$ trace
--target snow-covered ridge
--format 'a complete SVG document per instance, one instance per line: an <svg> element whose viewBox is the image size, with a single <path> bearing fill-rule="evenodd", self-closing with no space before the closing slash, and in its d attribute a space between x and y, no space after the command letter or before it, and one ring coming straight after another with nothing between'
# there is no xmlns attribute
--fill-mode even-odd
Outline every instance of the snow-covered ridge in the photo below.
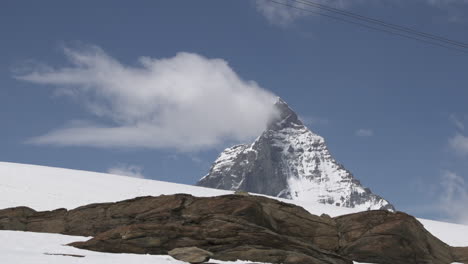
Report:
<svg viewBox="0 0 468 264"><path fill-rule="evenodd" d="M272 121L262 135L249 145L238 145L224 150L213 164L208 174L198 182L199 186L230 190L241 190L301 201L311 201L343 207L356 208L360 210L379 209L394 210L393 206L387 201L381 197L372 193L370 189L366 188L347 170L332 157L325 143L324 138L312 132L302 123L292 109L280 98L275 105L280 114L278 119Z"/></svg>
<svg viewBox="0 0 468 264"><path fill-rule="evenodd" d="M91 203L102 202L112 202L142 196L150 195L155 196L179 193L188 193L198 196L213 196L231 193L226 191L218 190L209 190L205 188L173 183L94 172L14 163L0 162L0 208L14 207L23 205L38 210L51 210L59 208L71 209Z"/></svg>

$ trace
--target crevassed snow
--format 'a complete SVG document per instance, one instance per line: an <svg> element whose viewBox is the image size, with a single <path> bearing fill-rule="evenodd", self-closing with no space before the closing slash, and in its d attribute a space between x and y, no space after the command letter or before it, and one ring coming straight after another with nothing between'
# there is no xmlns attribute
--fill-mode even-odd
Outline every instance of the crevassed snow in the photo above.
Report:
<svg viewBox="0 0 468 264"><path fill-rule="evenodd" d="M164 194L186 193L203 197L232 194L232 191L228 191L159 181L127 177L108 174L84 171L14 163L0 162L0 208L5 208L19 206L27 206L37 210L50 210L60 208L72 209L89 203L106 202L112 202L142 196L151 195L156 196ZM468 246L468 226L421 219L419 219L429 231L446 243L453 246ZM313 214L318 215L324 213L333 217L360 211L354 208L347 208L321 204L320 203L295 200L288 200L271 197L275 199L301 206ZM0 247L7 243L1 243Z"/></svg>

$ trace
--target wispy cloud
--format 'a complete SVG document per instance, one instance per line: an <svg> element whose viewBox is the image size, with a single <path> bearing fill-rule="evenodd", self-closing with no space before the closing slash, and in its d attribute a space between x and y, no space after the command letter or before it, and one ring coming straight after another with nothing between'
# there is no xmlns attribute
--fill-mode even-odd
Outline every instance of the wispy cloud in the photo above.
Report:
<svg viewBox="0 0 468 264"><path fill-rule="evenodd" d="M449 148L455 152L457 154L463 156L468 155L468 137L463 134L465 130L465 126L463 121L457 115L453 114L449 115L449 120L453 123L456 128L458 132L453 136L449 138L448 142Z"/></svg>
<svg viewBox="0 0 468 264"><path fill-rule="evenodd" d="M310 10L316 10L303 2L292 0L276 0L272 1L268 0L256 0L256 7L257 11L265 17L270 23L275 25L286 26L290 24L296 20L312 15L311 13L303 10L303 9ZM347 1L339 0L318 0L314 3L327 4L331 4L337 7L344 7Z"/></svg>
<svg viewBox="0 0 468 264"><path fill-rule="evenodd" d="M438 9L443 11L445 14L443 16L447 18L448 22L452 22L459 23L465 21L466 17L466 5L468 4L468 0L424 0L425 2L434 7Z"/></svg>
<svg viewBox="0 0 468 264"><path fill-rule="evenodd" d="M458 154L463 156L468 155L468 137L465 136L459 133L456 134L456 135L450 138L449 139L449 147L453 150Z"/></svg>
<svg viewBox="0 0 468 264"><path fill-rule="evenodd" d="M301 121L305 124L309 126L322 125L328 125L330 122L330 120L328 119L315 116L307 115L301 115L300 118Z"/></svg>
<svg viewBox="0 0 468 264"><path fill-rule="evenodd" d="M418 192L425 196L430 201L425 204L419 204L408 207L405 209L418 214L433 215L438 215L440 220L450 222L462 224L468 224L468 212L466 209L466 204L468 204L468 184L466 178L451 170L446 170L441 172L438 181L429 181L422 177L413 179L412 183Z"/></svg>
<svg viewBox="0 0 468 264"><path fill-rule="evenodd" d="M307 11L303 11L303 9L310 10L316 12L325 12L317 9L306 3L309 0L256 0L255 5L258 12L262 15L272 24L282 26L286 26L299 19L315 15L312 13ZM463 18L463 14L460 10L459 6L468 4L468 0L418 0L423 5L430 6L447 12L448 22L456 22ZM343 9L348 9L354 5L368 5L376 2L369 0L354 0L350 1L338 0L312 0L311 4L322 4L333 7ZM395 1L396 4L403 5L407 4L407 1Z"/></svg>
<svg viewBox="0 0 468 264"><path fill-rule="evenodd" d="M112 167L107 170L107 173L118 175L127 176L137 178L145 178L143 174L142 175L143 168L139 166L133 165L123 164L119 164L118 166Z"/></svg>
<svg viewBox="0 0 468 264"><path fill-rule="evenodd" d="M457 173L451 170L447 170L442 173L441 179L436 193L439 193L439 201L437 206L438 210L444 213L450 221L464 224L468 224L468 212L465 207L468 203L468 185L464 177ZM449 148L455 152L455 154L460 155L463 157L468 156L468 138L462 134L465 129L464 122L455 115L451 115L450 120L458 130L455 135L448 140Z"/></svg>
<svg viewBox="0 0 468 264"><path fill-rule="evenodd" d="M466 210L466 206L468 203L468 186L464 178L457 174L451 171L447 171L442 174L440 185L440 196L439 200L438 209L442 211L447 216L449 220L459 223L468 224L468 210Z"/></svg>
<svg viewBox="0 0 468 264"><path fill-rule="evenodd" d="M355 131L355 135L361 137L370 137L374 135L374 134L373 130L369 129L364 129L362 128Z"/></svg>
<svg viewBox="0 0 468 264"><path fill-rule="evenodd" d="M449 117L451 122L455 125L458 130L463 131L465 130L465 126L463 121L456 115L455 114L451 114Z"/></svg>
<svg viewBox="0 0 468 264"><path fill-rule="evenodd" d="M276 1L285 4L284 5L272 2L268 0L256 0L256 7L257 11L265 17L271 24L284 26L291 23L297 19L303 17L307 17L308 13L300 10L293 7L285 6L288 5L296 6L303 9L304 4L299 4L292 0L282 0Z"/></svg>
<svg viewBox="0 0 468 264"><path fill-rule="evenodd" d="M86 121L72 122L47 134L30 139L28 143L67 146L120 147L155 148L173 148L183 151L190 151L211 148L227 141L246 141L258 135L264 128L269 119L276 115L273 105L275 96L254 82L242 80L224 60L207 58L193 53L181 52L170 58L160 58L141 57L136 65L125 65L108 55L97 46L86 46L80 49L63 48L72 66L55 68L47 67L40 67L15 78L37 84L57 86L60 95L72 97L82 104L92 116L99 118L100 123Z"/></svg>
<svg viewBox="0 0 468 264"><path fill-rule="evenodd" d="M468 0L425 0L422 2L430 3L428 4L440 6L451 5L468 4Z"/></svg>

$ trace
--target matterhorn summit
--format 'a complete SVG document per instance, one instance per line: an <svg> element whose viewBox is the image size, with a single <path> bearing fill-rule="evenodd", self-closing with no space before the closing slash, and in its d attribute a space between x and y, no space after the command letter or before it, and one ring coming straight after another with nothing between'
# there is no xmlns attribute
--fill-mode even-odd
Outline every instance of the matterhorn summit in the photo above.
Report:
<svg viewBox="0 0 468 264"><path fill-rule="evenodd" d="M238 145L225 149L213 164L208 174L199 180L196 185L227 190L239 190L295 200L312 201L344 207L357 208L363 210L385 209L393 212L394 208L389 202L362 186L360 182L347 170L332 157L322 137L309 130L299 119L297 115L281 98L274 104L279 116L270 122L265 131L251 144Z"/></svg>

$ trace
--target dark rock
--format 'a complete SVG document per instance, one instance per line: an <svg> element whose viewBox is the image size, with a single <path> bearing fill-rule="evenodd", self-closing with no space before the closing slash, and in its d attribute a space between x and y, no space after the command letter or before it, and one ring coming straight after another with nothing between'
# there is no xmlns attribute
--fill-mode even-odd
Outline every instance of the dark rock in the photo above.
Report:
<svg viewBox="0 0 468 264"><path fill-rule="evenodd" d="M393 213L386 211L369 211L356 214L342 216L335 218L340 235L340 248L339 253L356 261L384 264L429 263L451 263L453 260L450 247L429 233L420 222L410 215L401 212Z"/></svg>
<svg viewBox="0 0 468 264"><path fill-rule="evenodd" d="M44 255L59 256L65 256L70 257L83 258L86 256L82 255L72 254L56 253L44 253Z"/></svg>
<svg viewBox="0 0 468 264"><path fill-rule="evenodd" d="M27 230L42 232L53 233L64 233L66 226L66 221L65 217L67 213L67 210L62 208L63 209L57 209L52 211L42 212L38 212L28 217Z"/></svg>
<svg viewBox="0 0 468 264"><path fill-rule="evenodd" d="M468 247L452 247L452 254L455 262L466 263L468 263Z"/></svg>
<svg viewBox="0 0 468 264"><path fill-rule="evenodd" d="M214 254L210 252L196 247L186 247L182 248L175 248L167 253L175 259L187 262L194 264L202 263L210 260L210 259L213 255Z"/></svg>
<svg viewBox="0 0 468 264"><path fill-rule="evenodd" d="M5 209L0 211L0 230L17 230L22 231L27 230L28 217L33 215L37 212L31 208L25 207L17 207Z"/></svg>
<svg viewBox="0 0 468 264"><path fill-rule="evenodd" d="M92 204L69 211L62 209L46 212L38 212L24 207L0 210L0 229L61 233L70 235L93 236L91 240L69 244L78 248L105 252L149 254L166 254L175 248L196 247L213 253L215 259L233 261L238 259L262 262L294 264L322 263L337 264L351 264L353 260L361 262L403 264L420 264L424 263L445 264L456 261L463 262L468 258L467 248L451 248L433 236L413 217L403 213L393 213L386 211L370 211L332 218L327 215L315 216L300 207L264 197L254 196L232 195L199 198L183 194L155 197L142 197L115 203Z"/></svg>
<svg viewBox="0 0 468 264"><path fill-rule="evenodd" d="M170 249L195 246L213 252L216 259L227 260L247 259L253 261L295 263L286 256L308 256L322 262L316 263L351 263L328 250L336 250L338 237L334 223L330 223L310 214L302 208L263 197L233 195L208 198L197 198L187 195L176 195L150 198L144 198L137 203L142 209L147 204L152 204L155 208L147 212L135 215L128 225L118 227L99 234L89 241L75 243L71 245L81 248L109 252L120 252L150 254L166 254ZM277 252L267 259L257 252ZM133 211L133 203L118 206ZM87 219L87 225L94 226L88 217L81 215L81 219ZM117 221L118 217L111 214L109 221ZM125 215L125 210L120 209L119 214ZM163 208L157 208L160 203L164 203Z"/></svg>

